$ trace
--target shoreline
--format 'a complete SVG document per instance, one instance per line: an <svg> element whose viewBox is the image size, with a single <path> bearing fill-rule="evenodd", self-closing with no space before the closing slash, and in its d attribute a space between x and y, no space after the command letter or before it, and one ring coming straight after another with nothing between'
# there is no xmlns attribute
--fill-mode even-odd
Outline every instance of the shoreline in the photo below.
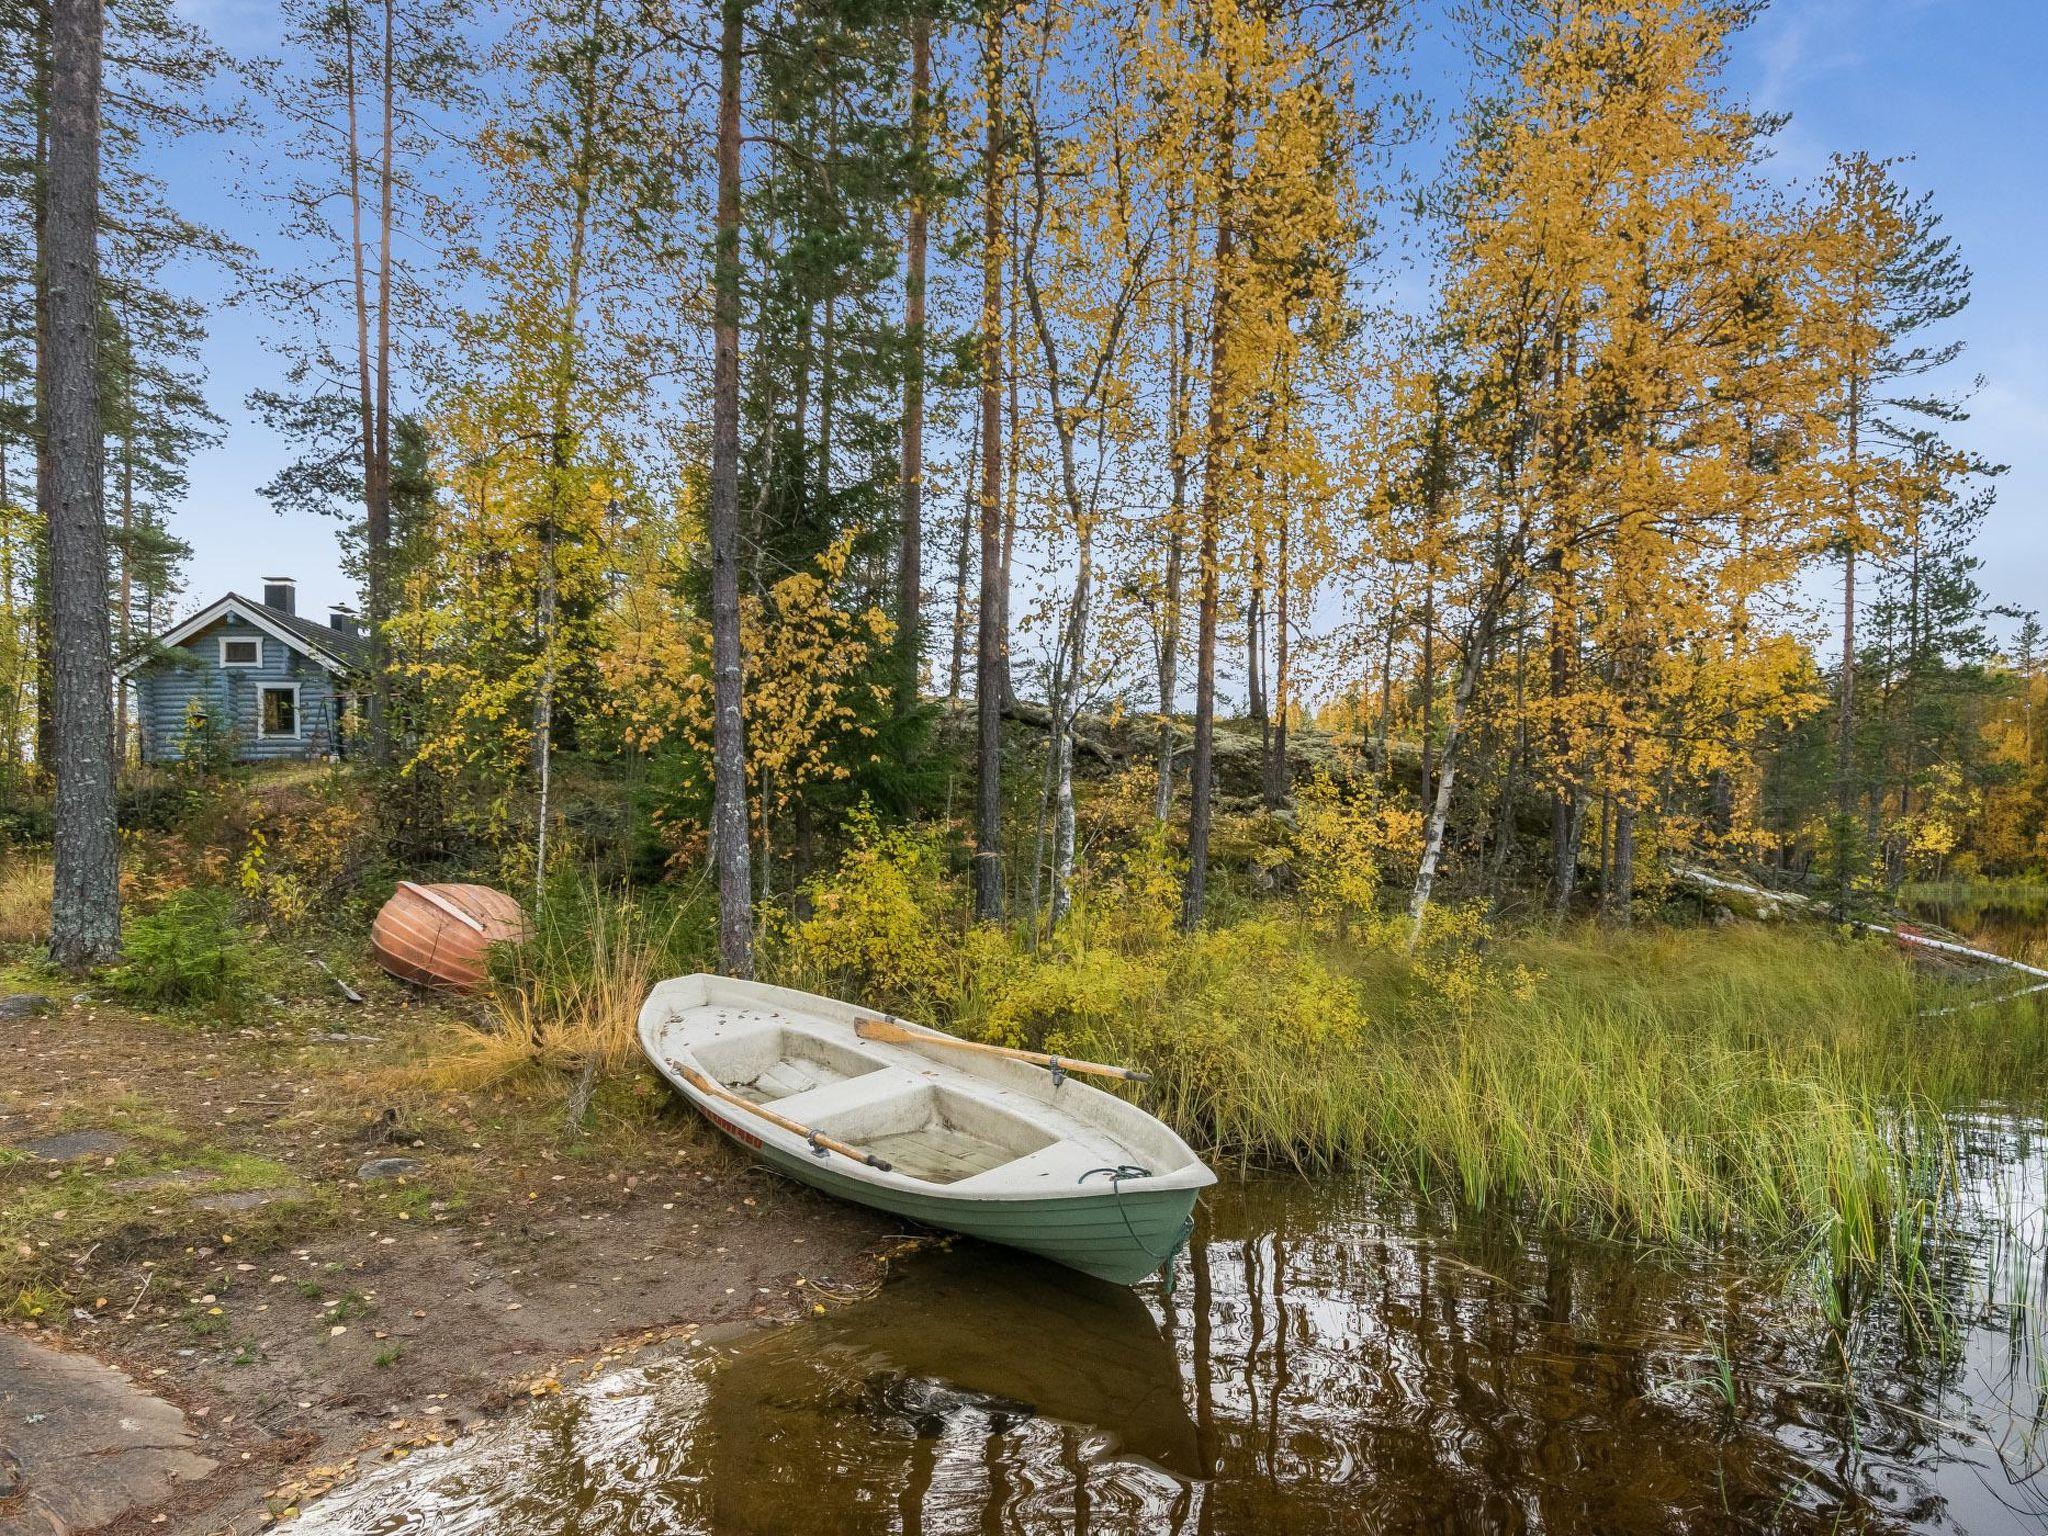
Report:
<svg viewBox="0 0 2048 1536"><path fill-rule="evenodd" d="M868 1287L905 1238L883 1218L824 1198L746 1162L676 1105L599 1115L590 1135L569 1142L522 1105L494 1124L487 1096L444 1093L396 1097L379 1073L416 1046L433 1010L402 1001L349 1011L344 1030L302 1012L263 1031L217 1032L75 1000L42 1015L0 1016L0 1060L16 1064L0 1094L0 1210L9 1206L9 1262L49 1278L0 1296L19 1339L104 1361L184 1413L192 1446L218 1470L105 1529L202 1533L260 1526L374 1460L458 1434L595 1361L699 1330L781 1323ZM25 1459L20 1490L0 1507L0 1532L22 1518L55 1469ZM23 1317L22 1295L62 1294L61 1316ZM359 1053L348 1071L337 1047Z"/></svg>

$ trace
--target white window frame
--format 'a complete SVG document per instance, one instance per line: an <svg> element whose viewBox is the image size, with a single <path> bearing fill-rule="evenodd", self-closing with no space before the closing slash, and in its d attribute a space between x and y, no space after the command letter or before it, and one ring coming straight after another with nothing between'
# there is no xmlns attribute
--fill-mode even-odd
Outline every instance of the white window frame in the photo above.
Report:
<svg viewBox="0 0 2048 1536"><path fill-rule="evenodd" d="M255 722L257 739L265 741L296 741L304 739L304 720L300 694L301 684L294 682L260 684L257 689ZM289 691L293 698L294 729L288 733L266 731L264 727L264 694L273 691Z"/></svg>
<svg viewBox="0 0 2048 1536"><path fill-rule="evenodd" d="M224 634L218 637L218 660L221 669L248 670L259 670L263 665L263 638L260 633L254 635L236 634ZM230 661L227 656L230 643L254 642L256 649L256 659L252 661Z"/></svg>

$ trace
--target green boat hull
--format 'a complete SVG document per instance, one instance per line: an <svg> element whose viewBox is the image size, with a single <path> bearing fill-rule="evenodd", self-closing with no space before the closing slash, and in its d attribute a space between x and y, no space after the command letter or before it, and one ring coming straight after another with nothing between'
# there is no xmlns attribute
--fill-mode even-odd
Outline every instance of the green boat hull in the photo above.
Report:
<svg viewBox="0 0 2048 1536"><path fill-rule="evenodd" d="M934 1227L1026 1251L1115 1284L1133 1285L1165 1267L1177 1254L1190 1230L1198 1189L1113 1189L1107 1173L1100 1176L1100 1193L1044 1199L970 1200L880 1186L839 1172L829 1160L788 1154L773 1146L758 1145L713 1118L727 1134L772 1167L827 1194Z"/></svg>

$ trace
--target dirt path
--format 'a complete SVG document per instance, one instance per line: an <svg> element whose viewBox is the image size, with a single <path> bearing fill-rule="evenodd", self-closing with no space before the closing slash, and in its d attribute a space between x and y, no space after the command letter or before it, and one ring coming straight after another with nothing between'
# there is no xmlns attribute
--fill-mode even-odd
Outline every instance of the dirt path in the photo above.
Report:
<svg viewBox="0 0 2048 1536"><path fill-rule="evenodd" d="M391 990L359 1010L289 1009L264 1025L220 1032L62 998L43 1016L0 1008L0 1311L27 1335L110 1361L187 1413L195 1452L221 1469L108 1529L162 1532L252 1531L368 1460L453 1434L610 1349L704 1325L786 1320L868 1284L901 1234L882 1219L819 1197L741 1160L647 1078L606 1085L583 1136L564 1134L556 1086L533 1098L409 1089L400 1071L442 1022ZM0 1501L0 1529L19 1501Z"/></svg>

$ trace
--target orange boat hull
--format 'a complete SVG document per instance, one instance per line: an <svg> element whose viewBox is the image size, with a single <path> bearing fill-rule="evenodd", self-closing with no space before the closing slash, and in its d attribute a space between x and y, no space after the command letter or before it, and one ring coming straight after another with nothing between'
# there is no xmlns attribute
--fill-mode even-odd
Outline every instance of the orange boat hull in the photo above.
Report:
<svg viewBox="0 0 2048 1536"><path fill-rule="evenodd" d="M486 977L488 948L495 943L521 941L530 934L530 926L517 901L499 890L475 884L418 885L404 881L378 914L371 931L371 947L378 965L397 978L419 985L466 992L474 989Z"/></svg>

